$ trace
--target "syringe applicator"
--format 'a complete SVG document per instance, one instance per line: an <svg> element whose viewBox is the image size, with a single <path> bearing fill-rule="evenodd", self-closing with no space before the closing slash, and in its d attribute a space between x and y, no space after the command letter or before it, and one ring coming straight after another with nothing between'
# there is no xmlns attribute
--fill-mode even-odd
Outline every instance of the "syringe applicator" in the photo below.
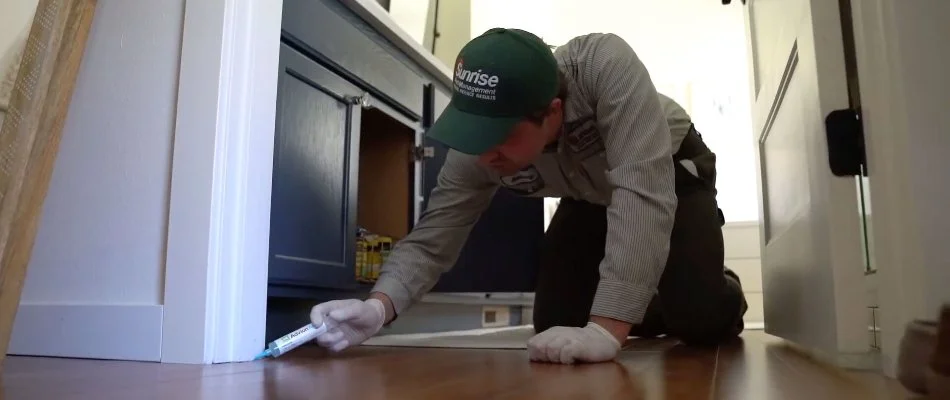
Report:
<svg viewBox="0 0 950 400"><path fill-rule="evenodd" d="M288 352L301 345L311 341L324 333L329 329L324 321L318 328L312 324L308 324L288 334L269 343L266 349L256 356L254 360L259 360L268 357L278 357Z"/></svg>

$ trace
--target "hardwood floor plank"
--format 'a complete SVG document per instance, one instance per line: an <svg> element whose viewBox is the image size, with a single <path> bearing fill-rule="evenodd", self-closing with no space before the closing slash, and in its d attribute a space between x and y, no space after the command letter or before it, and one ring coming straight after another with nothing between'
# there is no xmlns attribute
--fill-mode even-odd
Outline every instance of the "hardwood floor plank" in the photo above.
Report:
<svg viewBox="0 0 950 400"><path fill-rule="evenodd" d="M893 392L883 392L868 385L869 381L863 381L851 372L824 364L810 358L793 349L782 341L758 332L745 335L741 342L722 346L717 374L716 389L714 399L753 399L758 400L783 399L893 399ZM886 381L883 377L877 375L882 383Z"/></svg>
<svg viewBox="0 0 950 400"><path fill-rule="evenodd" d="M303 347L279 359L245 363L210 365L187 365L45 358L10 357L2 377L3 399L171 399L363 399L631 399L846 399L901 398L870 384L874 379L817 364L773 340L763 340L750 332L742 341L717 348L698 349L685 347L668 340L640 341L629 344L613 363L566 366L530 362L525 350L450 349L364 346L334 355L315 347Z"/></svg>
<svg viewBox="0 0 950 400"><path fill-rule="evenodd" d="M659 397L653 398L672 399L707 399L712 391L716 369L718 348L692 348L680 345L667 350L654 368L658 368L662 372L658 379L651 379L650 384L660 386Z"/></svg>

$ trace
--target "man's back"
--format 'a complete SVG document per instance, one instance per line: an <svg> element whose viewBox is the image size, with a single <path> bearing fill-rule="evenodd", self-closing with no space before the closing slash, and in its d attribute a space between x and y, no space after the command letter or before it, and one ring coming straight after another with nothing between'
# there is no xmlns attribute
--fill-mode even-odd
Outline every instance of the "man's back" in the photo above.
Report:
<svg viewBox="0 0 950 400"><path fill-rule="evenodd" d="M603 69L605 60L599 59L590 55L604 39L612 35L600 33L593 33L576 37L554 50L554 55L565 77L572 82L573 91L578 93L581 98L590 102L592 96L589 89L580 85L581 77L587 74L596 73L599 69ZM671 133L671 152L675 153L692 125L692 121L685 109L668 96L658 93L661 106ZM569 93L568 104L566 108L570 108L570 103L576 99L570 97L575 93ZM644 71L645 79L648 72Z"/></svg>

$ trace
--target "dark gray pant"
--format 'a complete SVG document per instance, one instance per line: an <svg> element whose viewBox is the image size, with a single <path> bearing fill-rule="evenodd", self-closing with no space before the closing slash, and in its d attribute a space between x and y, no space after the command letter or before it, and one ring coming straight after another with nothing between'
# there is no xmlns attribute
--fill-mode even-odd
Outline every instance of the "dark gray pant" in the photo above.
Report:
<svg viewBox="0 0 950 400"><path fill-rule="evenodd" d="M699 179L676 162L676 193L678 201L667 264L654 297L642 322L630 331L633 336L650 337L663 334L674 337L689 345L714 345L735 337L744 329L742 318L747 308L738 277L724 266L724 255L722 229L723 222L716 198L715 179L715 156L703 143L698 133L690 132L674 159L691 159L697 167ZM535 330L540 332L554 326L584 326L587 322L599 279L599 265L604 256L607 226L606 207L563 197L544 237L533 314Z"/></svg>

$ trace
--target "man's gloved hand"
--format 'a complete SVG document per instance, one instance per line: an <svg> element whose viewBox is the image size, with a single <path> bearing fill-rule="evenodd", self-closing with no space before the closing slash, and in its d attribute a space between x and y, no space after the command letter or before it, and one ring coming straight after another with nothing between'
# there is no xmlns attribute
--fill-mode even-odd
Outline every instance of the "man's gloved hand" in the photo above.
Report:
<svg viewBox="0 0 950 400"><path fill-rule="evenodd" d="M571 364L581 362L601 362L613 360L622 346L617 339L601 326L590 321L585 328L556 326L546 330L532 337L527 344L529 356L532 361Z"/></svg>
<svg viewBox="0 0 950 400"><path fill-rule="evenodd" d="M326 320L328 331L316 339L318 344L334 352L339 352L351 346L360 344L374 335L382 328L385 320L385 309L383 304L380 300L372 298L364 301L355 299L329 301L312 307L310 318L314 326L318 326Z"/></svg>

